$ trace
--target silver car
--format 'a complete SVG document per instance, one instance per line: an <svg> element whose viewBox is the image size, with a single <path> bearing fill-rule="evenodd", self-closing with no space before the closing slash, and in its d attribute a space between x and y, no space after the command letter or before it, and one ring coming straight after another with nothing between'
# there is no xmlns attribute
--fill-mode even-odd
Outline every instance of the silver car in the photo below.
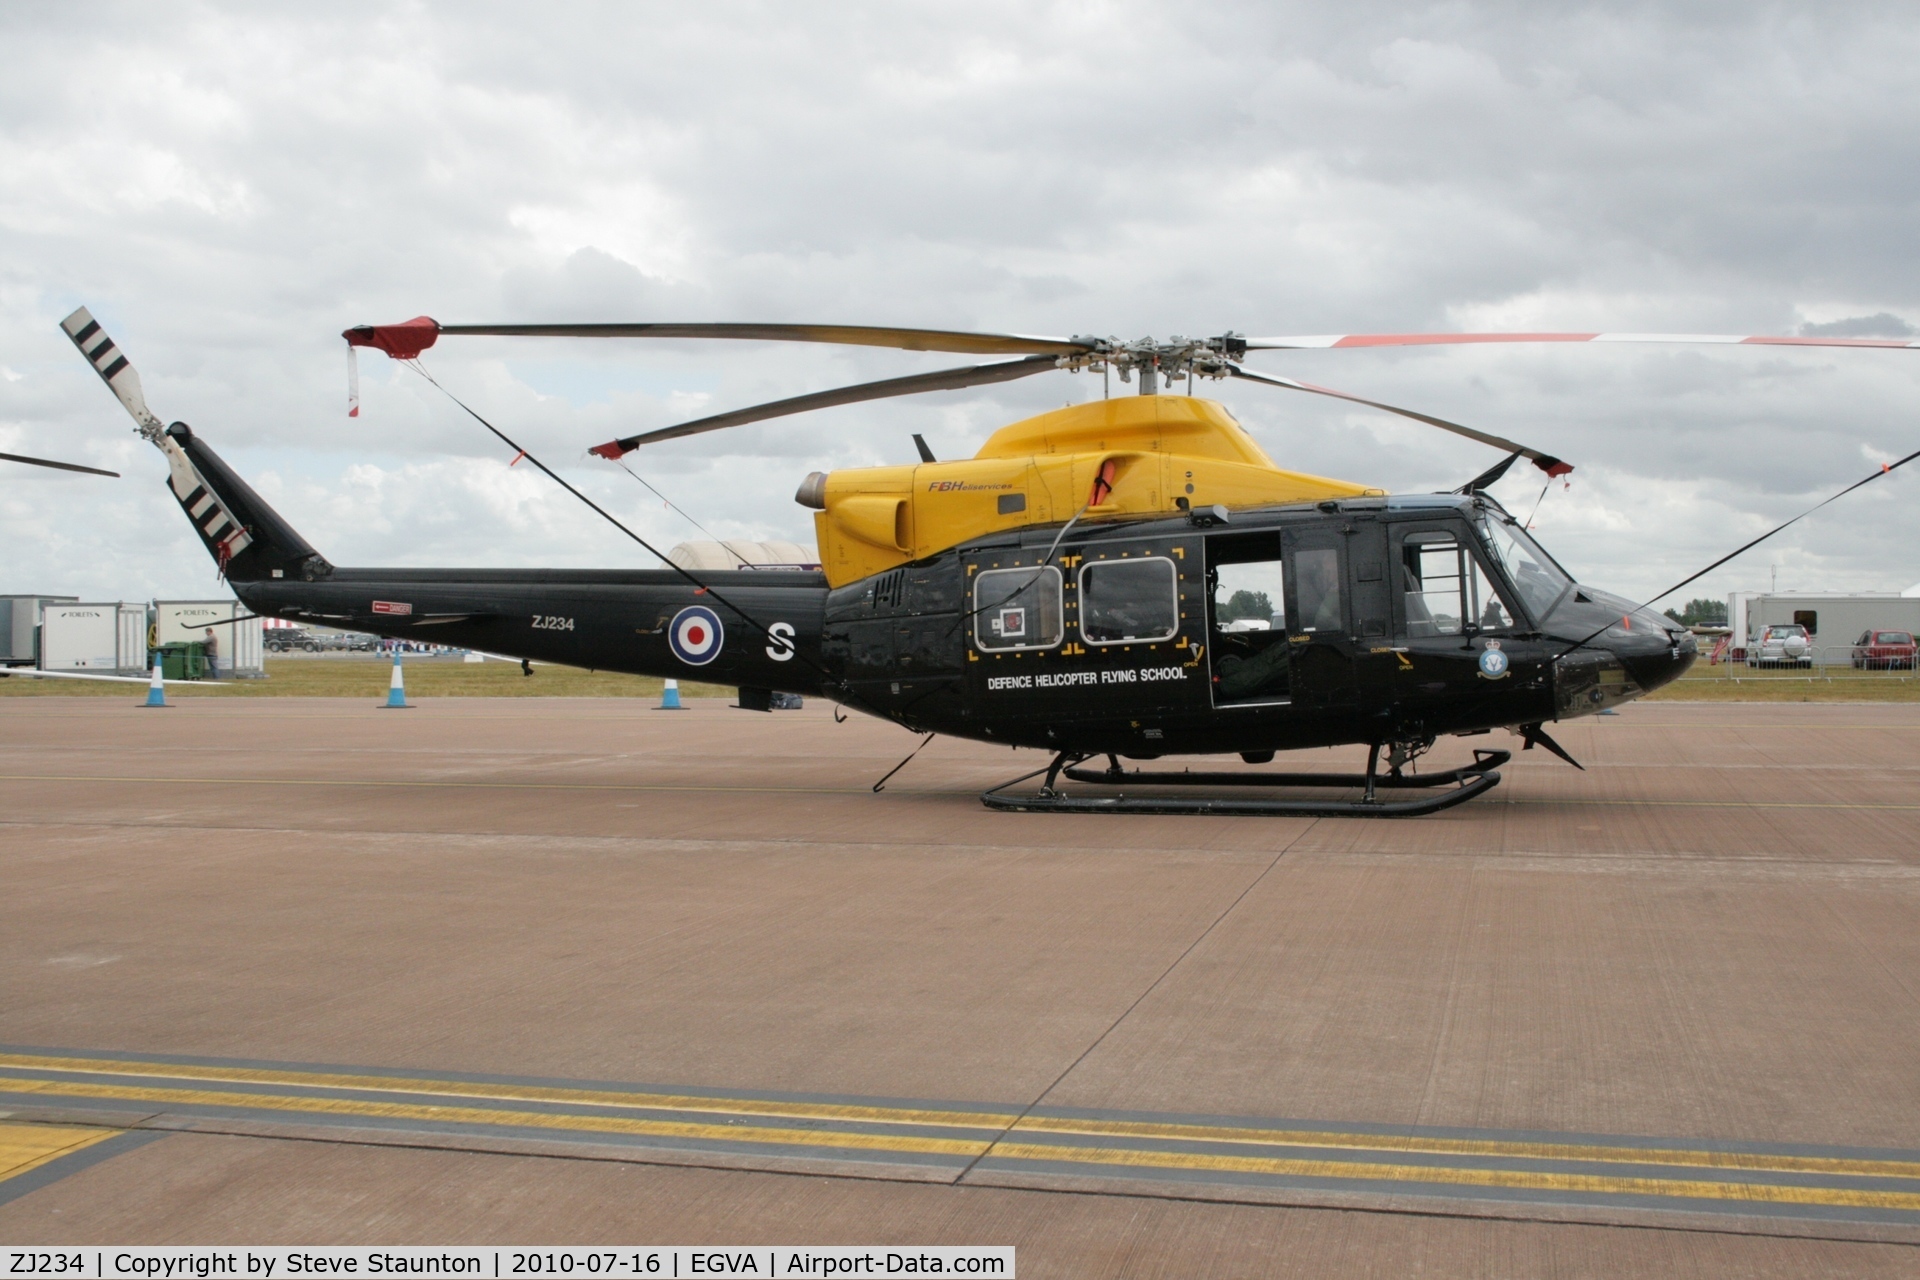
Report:
<svg viewBox="0 0 1920 1280"><path fill-rule="evenodd" d="M1757 638L1750 642L1747 652L1748 666L1772 667L1786 665L1809 667L1813 664L1812 640L1804 626L1799 624L1773 624L1765 627Z"/></svg>

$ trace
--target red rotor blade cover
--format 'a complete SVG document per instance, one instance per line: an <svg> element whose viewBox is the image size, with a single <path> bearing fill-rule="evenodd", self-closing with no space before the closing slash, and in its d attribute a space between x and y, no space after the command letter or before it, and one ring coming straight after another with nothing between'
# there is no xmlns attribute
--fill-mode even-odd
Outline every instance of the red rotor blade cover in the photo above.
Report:
<svg viewBox="0 0 1920 1280"><path fill-rule="evenodd" d="M398 361L412 359L436 343L441 328L431 317L421 316L402 323L389 325L358 326L344 331L342 335L350 346L378 348Z"/></svg>

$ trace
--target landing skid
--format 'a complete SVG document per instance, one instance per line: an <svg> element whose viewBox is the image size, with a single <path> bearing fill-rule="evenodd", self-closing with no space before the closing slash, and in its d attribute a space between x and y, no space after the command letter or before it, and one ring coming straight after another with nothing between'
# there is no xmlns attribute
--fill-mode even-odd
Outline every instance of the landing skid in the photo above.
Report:
<svg viewBox="0 0 1920 1280"><path fill-rule="evenodd" d="M1051 763L1037 795L1007 794L1007 789L1041 773L1037 770L982 793L982 803L996 810L1023 812L1182 814L1205 815L1401 817L1431 814L1463 803L1499 785L1498 767L1512 758L1505 750L1476 750L1472 765L1430 774L1378 773L1378 746L1370 752L1366 774L1125 771L1112 755L1104 771L1077 767L1092 757L1063 752ZM1055 788L1061 775L1071 781L1109 786L1162 787L1194 786L1341 789L1362 788L1365 795L1355 800L1273 797L1260 799L1068 795ZM1403 800L1384 800L1376 793L1387 790L1429 790L1448 789Z"/></svg>

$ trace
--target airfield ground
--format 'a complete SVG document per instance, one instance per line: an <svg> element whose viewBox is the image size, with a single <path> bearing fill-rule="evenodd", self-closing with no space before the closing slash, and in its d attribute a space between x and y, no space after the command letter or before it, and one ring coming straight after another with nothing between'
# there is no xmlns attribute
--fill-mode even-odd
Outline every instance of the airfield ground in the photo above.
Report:
<svg viewBox="0 0 1920 1280"><path fill-rule="evenodd" d="M997 1243L1018 1245L1021 1275L1914 1275L1920 1248L1920 705L1649 702L1555 729L1588 773L1529 752L1489 797L1430 818L1403 821L1030 816L989 813L974 796L1039 759L939 738L878 796L868 786L914 744L902 730L821 707L762 716L701 699L675 715L640 699L424 698L409 712L355 699L185 698L166 711L128 696L0 698L0 1241L45 1243ZM1324 752L1293 767L1355 767L1353 752Z"/></svg>
<svg viewBox="0 0 1920 1280"><path fill-rule="evenodd" d="M1697 663L1685 677L1653 694L1650 701L1920 702L1920 673L1907 670L1856 670L1848 666L1764 669ZM515 663L490 660L480 664L466 664L457 657L415 657L405 660L405 683L410 695L425 697L555 697L660 698L662 680L541 663L528 678ZM346 656L276 656L265 659L266 678L170 684L169 698L300 697L384 698L390 681L391 662L377 653ZM113 682L0 677L0 696L126 698L127 686ZM683 697L733 697L733 689L683 680L679 685Z"/></svg>

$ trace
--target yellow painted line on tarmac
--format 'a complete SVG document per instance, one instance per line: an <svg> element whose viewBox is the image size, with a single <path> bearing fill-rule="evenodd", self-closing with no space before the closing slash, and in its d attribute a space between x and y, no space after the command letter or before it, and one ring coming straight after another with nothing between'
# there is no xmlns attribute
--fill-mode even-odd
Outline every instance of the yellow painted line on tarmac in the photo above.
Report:
<svg viewBox="0 0 1920 1280"><path fill-rule="evenodd" d="M1661 1147L1657 1148L1142 1121L1017 1115L1013 1113L796 1101L454 1081L266 1068L118 1061L55 1055L0 1054L0 1067L97 1076L98 1082L47 1081L0 1076L0 1090L344 1114L755 1141L810 1142L819 1145L877 1145L883 1149L1002 1154L1010 1148L989 1138L944 1139L821 1131L772 1130L681 1120L557 1115L495 1108L439 1107L428 1104L158 1087L144 1082L169 1080L321 1088L506 1103L530 1102L819 1122L891 1125L1106 1138L1142 1138L1181 1142L1587 1162L1920 1180L1920 1162Z"/></svg>
<svg viewBox="0 0 1920 1280"><path fill-rule="evenodd" d="M0 1182L20 1175L119 1134L120 1130L83 1126L69 1126L7 1121L0 1121Z"/></svg>
<svg viewBox="0 0 1920 1280"><path fill-rule="evenodd" d="M991 1155L996 1158L1070 1162L1200 1172L1236 1172L1293 1177L1408 1182L1629 1195L1731 1200L1770 1204L1798 1204L1920 1211L1920 1193L1753 1183L1688 1181L1596 1175L1246 1157L1128 1149L1056 1147L1037 1144L1000 1144Z"/></svg>
<svg viewBox="0 0 1920 1280"><path fill-rule="evenodd" d="M1003 1130L1017 1118L1017 1113L905 1108L855 1104L818 1103L513 1084L495 1084L276 1069L135 1062L39 1055L0 1054L0 1067L151 1080L172 1079L244 1084L286 1085L509 1102L531 1102L746 1115L805 1120L827 1120ZM0 1075L0 1092L4 1092L12 1078ZM245 1094L252 1099L269 1095Z"/></svg>
<svg viewBox="0 0 1920 1280"><path fill-rule="evenodd" d="M1027 1117L1014 1126L1013 1133L1040 1132L1090 1136L1153 1138L1187 1142L1328 1148L1372 1151L1732 1169L1757 1172L1788 1172L1920 1179L1920 1162L1867 1160L1668 1148L1649 1148L1330 1132L1310 1130L1269 1130L1221 1126Z"/></svg>
<svg viewBox="0 0 1920 1280"><path fill-rule="evenodd" d="M381 1102L338 1098L84 1084L64 1081L7 1080L0 1091L40 1096L103 1098L302 1113L644 1136L721 1140L735 1142L971 1156L981 1155L991 1144L991 1139L961 1139L864 1133L819 1129L792 1129L494 1109Z"/></svg>

